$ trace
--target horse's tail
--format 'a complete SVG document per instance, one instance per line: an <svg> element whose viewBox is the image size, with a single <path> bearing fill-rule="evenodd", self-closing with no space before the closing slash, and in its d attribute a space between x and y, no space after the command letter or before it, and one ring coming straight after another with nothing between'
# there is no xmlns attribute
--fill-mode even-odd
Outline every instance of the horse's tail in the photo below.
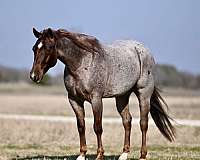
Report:
<svg viewBox="0 0 200 160"><path fill-rule="evenodd" d="M170 120L172 120L166 112L163 107L163 104L168 108L167 104L161 96L158 89L155 87L152 95L150 101L150 106L151 104L150 111L151 115L156 125L165 138L169 140L170 142L175 140L175 129L171 123Z"/></svg>

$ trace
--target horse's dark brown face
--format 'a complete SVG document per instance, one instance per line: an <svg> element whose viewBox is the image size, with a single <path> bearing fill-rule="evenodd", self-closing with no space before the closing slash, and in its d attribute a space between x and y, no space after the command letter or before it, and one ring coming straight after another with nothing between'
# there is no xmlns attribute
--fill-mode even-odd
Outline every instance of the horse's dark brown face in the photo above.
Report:
<svg viewBox="0 0 200 160"><path fill-rule="evenodd" d="M55 43L56 45L56 39L52 30L50 29L45 30L41 33L37 31L37 30L33 28L33 32L36 38L38 38L38 39L33 47L34 57L33 65L30 74L30 78L35 82L39 83L42 79L46 72L52 67L54 67L57 61L57 55L56 48Z"/></svg>

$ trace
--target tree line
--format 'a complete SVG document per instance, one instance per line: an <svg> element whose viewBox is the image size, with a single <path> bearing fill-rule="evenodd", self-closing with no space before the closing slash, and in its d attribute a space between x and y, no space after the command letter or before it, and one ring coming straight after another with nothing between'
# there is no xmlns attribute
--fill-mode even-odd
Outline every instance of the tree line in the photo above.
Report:
<svg viewBox="0 0 200 160"><path fill-rule="evenodd" d="M156 79L156 84L163 87L178 87L196 89L200 89L200 74L195 75L191 73L187 72L179 71L175 66L169 65L157 64L159 65L156 65L155 73ZM5 82L12 83L19 82L34 83L30 80L29 75L29 71L24 69L16 69L3 66L0 66L0 82ZM63 84L63 73L55 76L52 76L48 74L47 73L41 83L41 85L59 85Z"/></svg>
<svg viewBox="0 0 200 160"><path fill-rule="evenodd" d="M160 65L156 65L156 83L161 86L174 87L180 87L184 88L199 89L200 87L200 74L197 74L195 75L191 73L187 72L179 71L175 66L169 65L162 65L158 64Z"/></svg>

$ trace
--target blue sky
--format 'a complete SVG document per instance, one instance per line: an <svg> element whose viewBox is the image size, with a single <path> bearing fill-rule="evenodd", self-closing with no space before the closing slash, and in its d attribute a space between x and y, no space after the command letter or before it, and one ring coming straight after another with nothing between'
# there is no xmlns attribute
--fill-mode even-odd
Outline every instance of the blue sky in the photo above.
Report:
<svg viewBox="0 0 200 160"><path fill-rule="evenodd" d="M33 58L33 54L31 49L36 40L32 33L32 28L33 26L40 30L49 27L56 29L61 28L86 33L97 37L100 41L108 43L120 39L132 39L143 42L151 51L155 58L157 63L171 64L176 66L178 69L195 73L200 73L200 52L200 0L168 0L164 1L158 0L104 0L99 1L91 0L59 0L55 1L45 0L0 0L0 65L4 65L19 68L31 68ZM59 72L64 68L60 63L55 70L53 69L54 72Z"/></svg>

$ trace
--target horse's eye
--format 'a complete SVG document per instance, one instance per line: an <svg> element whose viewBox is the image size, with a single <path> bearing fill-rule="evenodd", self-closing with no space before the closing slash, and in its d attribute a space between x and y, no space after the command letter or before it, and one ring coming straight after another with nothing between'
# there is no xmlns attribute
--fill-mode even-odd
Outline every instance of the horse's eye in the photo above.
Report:
<svg viewBox="0 0 200 160"><path fill-rule="evenodd" d="M48 45L45 47L48 51L49 50L53 49L54 46L52 45Z"/></svg>

